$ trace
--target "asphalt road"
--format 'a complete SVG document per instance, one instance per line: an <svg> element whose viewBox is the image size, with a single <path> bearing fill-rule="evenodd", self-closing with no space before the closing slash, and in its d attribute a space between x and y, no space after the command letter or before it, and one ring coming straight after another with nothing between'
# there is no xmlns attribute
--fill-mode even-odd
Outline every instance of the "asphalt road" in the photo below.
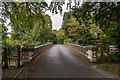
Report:
<svg viewBox="0 0 120 80"><path fill-rule="evenodd" d="M81 60L79 56L78 56L72 52L67 48L61 45L56 45L54 46L47 51L43 56L39 56L41 57L34 63L36 64L32 64L32 71L28 73L31 73L26 77L31 78L114 78L118 77L108 72L104 71L100 69L93 68L88 64L82 60Z"/></svg>

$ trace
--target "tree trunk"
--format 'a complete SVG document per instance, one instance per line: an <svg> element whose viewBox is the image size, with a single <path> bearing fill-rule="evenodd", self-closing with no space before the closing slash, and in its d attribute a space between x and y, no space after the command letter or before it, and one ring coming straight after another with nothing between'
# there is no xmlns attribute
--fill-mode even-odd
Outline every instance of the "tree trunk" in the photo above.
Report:
<svg viewBox="0 0 120 80"><path fill-rule="evenodd" d="M8 46L8 50L9 58L9 67L10 65L10 54L11 52L9 47Z"/></svg>
<svg viewBox="0 0 120 80"><path fill-rule="evenodd" d="M4 67L7 68L8 68L8 63L7 52L7 48L5 46L4 51L4 60L5 62Z"/></svg>
<svg viewBox="0 0 120 80"><path fill-rule="evenodd" d="M17 45L17 56L18 62L17 66L19 69L20 65L20 47L21 46Z"/></svg>
<svg viewBox="0 0 120 80"><path fill-rule="evenodd" d="M104 57L103 50L103 44L101 42L100 52L101 50L101 62L103 62L103 55Z"/></svg>

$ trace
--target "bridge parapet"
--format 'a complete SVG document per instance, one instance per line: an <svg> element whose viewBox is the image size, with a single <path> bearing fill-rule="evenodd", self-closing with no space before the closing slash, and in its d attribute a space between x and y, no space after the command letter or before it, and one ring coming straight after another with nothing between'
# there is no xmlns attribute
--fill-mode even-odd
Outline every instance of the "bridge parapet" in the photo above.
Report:
<svg viewBox="0 0 120 80"><path fill-rule="evenodd" d="M29 59L28 60L24 60L23 58L22 62L23 60L23 65L24 65L29 62L30 62L36 57L49 48L53 46L53 44L52 43L48 43L48 44L41 45L36 47L23 47L22 50L22 56L26 51L28 53L29 57Z"/></svg>
<svg viewBox="0 0 120 80"><path fill-rule="evenodd" d="M73 50L79 54L79 55L83 56L83 57L88 59L92 62L96 62L97 54L97 48L96 47L92 45L86 46L79 45L70 43L65 43L64 45L69 48Z"/></svg>
<svg viewBox="0 0 120 80"><path fill-rule="evenodd" d="M65 43L65 47L66 46L70 48L79 53L81 54L79 55L83 55L81 56L87 57L87 52L86 54L87 49L86 46L79 45L70 43Z"/></svg>
<svg viewBox="0 0 120 80"><path fill-rule="evenodd" d="M34 53L33 58L35 57L44 51L53 46L53 44L52 43L48 43L48 44L41 45L36 47L34 47L33 53L33 55Z"/></svg>

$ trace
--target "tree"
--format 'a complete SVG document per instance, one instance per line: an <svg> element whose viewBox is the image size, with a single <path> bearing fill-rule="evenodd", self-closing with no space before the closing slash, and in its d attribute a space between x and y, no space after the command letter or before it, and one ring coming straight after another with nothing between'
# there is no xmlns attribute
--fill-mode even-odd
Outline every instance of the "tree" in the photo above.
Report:
<svg viewBox="0 0 120 80"><path fill-rule="evenodd" d="M103 34L107 35L108 36L109 34L109 38L111 38L110 44L115 44L119 43L118 40L120 40L118 36L119 31L118 30L118 26L120 25L119 23L120 11L118 11L120 7L120 3L118 2L100 2L102 3L96 2L98 3L92 2L87 2L83 3L81 7L79 7L73 8L73 13L79 22L80 24L81 22L80 18L82 18L82 19L87 26L89 26L90 23L86 22L91 19L92 19L93 23L97 25L103 32Z"/></svg>
<svg viewBox="0 0 120 80"><path fill-rule="evenodd" d="M45 23L44 19L42 15L42 10L43 6L45 9L45 6L47 6L44 2L42 3L36 3L38 2L32 3L27 2L21 3L23 2L19 3L21 2L11 2L13 3L9 2L3 2L4 5L2 11L3 9L2 14L4 18L3 22L4 21L6 20L4 19L10 19L10 24L12 28L13 32L12 37L13 38L20 40L20 36L21 36L23 32L24 34L26 30L33 28L34 22L40 19L42 20L43 24Z"/></svg>
<svg viewBox="0 0 120 80"><path fill-rule="evenodd" d="M2 26L0 30L1 34L1 36L0 40L2 40L1 44L2 42L2 45L6 45L6 39L8 38L7 33L8 28L6 26L2 25L0 26Z"/></svg>
<svg viewBox="0 0 120 80"><path fill-rule="evenodd" d="M64 40L65 34L63 29L59 29L59 30L56 35L57 37L57 41L59 44L63 44L64 42Z"/></svg>
<svg viewBox="0 0 120 80"><path fill-rule="evenodd" d="M33 45L38 45L42 43L43 45L43 43L48 41L49 39L50 33L51 35L52 24L51 20L49 16L50 15L46 15L45 16L44 11L48 9L48 7L46 3L47 2L39 2L41 3L35 2L31 2L33 3L27 2L3 2L3 9L2 13L4 18L3 17L4 24L6 20L6 19L10 19L10 21L9 26L10 24L12 28L11 37L12 40L15 40L23 44L24 45L28 46ZM31 44L27 44L30 42L31 42Z"/></svg>
<svg viewBox="0 0 120 80"><path fill-rule="evenodd" d="M79 23L75 17L74 15L73 17L73 11L71 12L66 12L63 17L63 22L62 29L65 30L66 35L65 33L66 41L68 39L72 40L69 42L76 43L83 45L94 44L95 43L94 39L95 39L94 35L95 31L94 32L93 28L96 29L96 33L98 31L96 26L94 24L90 24L89 27L85 25L85 24L81 18L78 20L81 20L81 23ZM91 20L88 20L89 24Z"/></svg>
<svg viewBox="0 0 120 80"><path fill-rule="evenodd" d="M52 44L57 44L57 36L56 35L58 31L56 30L52 30L51 32L50 41L54 43Z"/></svg>
<svg viewBox="0 0 120 80"><path fill-rule="evenodd" d="M43 42L48 42L49 38L50 40L51 32L51 24L52 24L50 19L48 15L46 15L42 14L44 18L44 19L46 22L43 26L43 24L41 20L35 22L33 28L29 30L28 30L24 33L22 37L22 41L24 45L30 45L28 46L33 45L38 46L39 45L45 43ZM30 42L33 44L28 44Z"/></svg>

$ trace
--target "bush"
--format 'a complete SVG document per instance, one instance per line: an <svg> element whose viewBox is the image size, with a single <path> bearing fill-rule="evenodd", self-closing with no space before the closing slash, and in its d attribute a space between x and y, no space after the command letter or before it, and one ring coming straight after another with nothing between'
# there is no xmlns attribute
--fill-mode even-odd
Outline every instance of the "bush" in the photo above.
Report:
<svg viewBox="0 0 120 80"><path fill-rule="evenodd" d="M97 61L99 64L102 60L102 63L120 63L120 53L112 53L111 55L103 56L103 58L99 57L97 60Z"/></svg>
<svg viewBox="0 0 120 80"><path fill-rule="evenodd" d="M86 41L79 39L77 40L77 44L82 45L84 45L85 47L86 43L85 45Z"/></svg>
<svg viewBox="0 0 120 80"><path fill-rule="evenodd" d="M42 44L39 42L35 42L35 46L40 46Z"/></svg>
<svg viewBox="0 0 120 80"><path fill-rule="evenodd" d="M111 57L110 57L112 61L113 62L120 63L120 53L115 53L111 54Z"/></svg>
<svg viewBox="0 0 120 80"><path fill-rule="evenodd" d="M17 45L15 40L13 40L7 39L6 41L7 45L12 52L13 50L13 52L17 50Z"/></svg>

